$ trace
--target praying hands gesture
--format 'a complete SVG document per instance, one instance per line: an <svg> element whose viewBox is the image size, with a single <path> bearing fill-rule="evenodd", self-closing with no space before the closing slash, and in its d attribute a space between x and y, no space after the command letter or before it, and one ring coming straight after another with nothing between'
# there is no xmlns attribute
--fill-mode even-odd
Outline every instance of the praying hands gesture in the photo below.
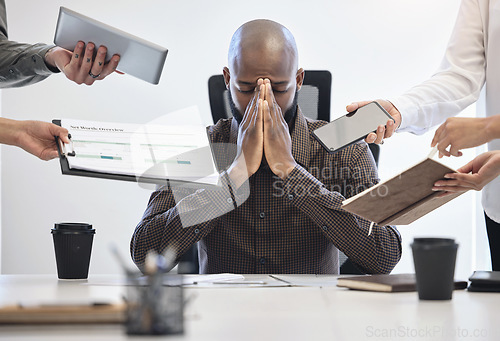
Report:
<svg viewBox="0 0 500 341"><path fill-rule="evenodd" d="M247 106L241 123L239 127L237 147L237 154L233 163L228 170L228 174L238 187L258 170L263 160L267 162L272 172L282 179L286 179L288 175L294 168L296 164L291 152L291 148L292 144L288 126L283 116L282 111L274 96L270 80L268 79L259 79L253 97Z"/></svg>

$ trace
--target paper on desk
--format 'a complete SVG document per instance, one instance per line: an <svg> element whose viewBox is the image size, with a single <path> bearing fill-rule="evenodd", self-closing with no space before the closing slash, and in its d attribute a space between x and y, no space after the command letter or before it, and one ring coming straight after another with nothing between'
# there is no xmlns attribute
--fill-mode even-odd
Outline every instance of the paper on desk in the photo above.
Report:
<svg viewBox="0 0 500 341"><path fill-rule="evenodd" d="M216 282L227 281L230 283L230 281L240 281L246 278L242 275L238 274L226 273L222 273L220 274L202 274L198 275L192 274L181 275L173 274L169 274L165 275L163 282L164 285L176 286L181 285L194 285L197 283L204 283L208 284ZM120 286L141 285L147 285L147 276L138 277L138 281L133 282L124 277L121 279L117 280L97 282L93 281L90 285L116 285Z"/></svg>
<svg viewBox="0 0 500 341"><path fill-rule="evenodd" d="M242 275L238 274L226 273L222 273L220 274L215 274L193 275L187 275L177 276L169 278L168 276L165 277L164 282L165 285L191 285L203 283L211 283L224 281L230 283L230 281L243 280L246 278Z"/></svg>
<svg viewBox="0 0 500 341"><path fill-rule="evenodd" d="M336 286L337 282L338 275L319 275L299 274L294 275L270 275L270 277L288 284L290 286L295 286L318 287L323 287Z"/></svg>
<svg viewBox="0 0 500 341"><path fill-rule="evenodd" d="M72 147L76 155L67 157L70 169L74 169L161 179L165 179L217 184L218 177L205 126L199 125L147 125L62 119L61 126L66 127L71 135Z"/></svg>

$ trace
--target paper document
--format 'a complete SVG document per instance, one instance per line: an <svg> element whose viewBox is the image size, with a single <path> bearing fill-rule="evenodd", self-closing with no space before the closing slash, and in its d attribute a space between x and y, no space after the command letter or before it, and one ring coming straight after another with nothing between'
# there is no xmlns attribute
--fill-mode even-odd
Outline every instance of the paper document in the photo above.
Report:
<svg viewBox="0 0 500 341"><path fill-rule="evenodd" d="M141 178L164 180L174 180L214 184L218 183L218 177L205 126L172 126L129 124L61 119L61 126L67 128L71 136L71 145L65 145L67 161L70 169L135 176Z"/></svg>

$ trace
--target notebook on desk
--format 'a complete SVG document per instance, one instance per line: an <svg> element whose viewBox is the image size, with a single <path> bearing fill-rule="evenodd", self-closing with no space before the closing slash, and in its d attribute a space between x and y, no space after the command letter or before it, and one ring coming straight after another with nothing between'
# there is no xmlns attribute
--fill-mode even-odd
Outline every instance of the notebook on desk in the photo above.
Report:
<svg viewBox="0 0 500 341"><path fill-rule="evenodd" d="M416 281L415 274L378 274L376 275L369 275L346 277L342 277L338 279L337 284L338 287L343 287L356 290L372 291L381 292L409 292L416 291ZM467 281L455 281L455 285L454 289L457 290L465 289L467 286Z"/></svg>
<svg viewBox="0 0 500 341"><path fill-rule="evenodd" d="M110 304L112 303L76 303L72 304L64 303L52 302L49 304L45 303L33 304L20 304L0 307L0 324L38 324L71 323L121 323L125 321L126 304L122 303Z"/></svg>
<svg viewBox="0 0 500 341"><path fill-rule="evenodd" d="M471 282L468 288L468 291L477 292L500 292L500 271L474 271L474 272L469 279L470 283Z"/></svg>

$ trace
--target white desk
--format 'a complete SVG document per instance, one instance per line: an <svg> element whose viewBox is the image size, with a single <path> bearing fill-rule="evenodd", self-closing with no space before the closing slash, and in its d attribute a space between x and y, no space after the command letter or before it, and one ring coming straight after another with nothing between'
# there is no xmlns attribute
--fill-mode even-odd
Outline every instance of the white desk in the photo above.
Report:
<svg viewBox="0 0 500 341"><path fill-rule="evenodd" d="M132 340L253 340L391 340L399 338L409 340L417 339L434 340L500 340L500 294L470 293L466 291L455 291L452 301L419 301L416 293L397 293L393 294L351 291L330 285L335 282L335 276L323 276L330 286L321 287L206 288L187 287L185 295L192 298L185 311L185 335L162 337L133 337ZM25 299L65 299L104 298L119 299L125 291L125 287L96 284L116 280L119 276L91 276L87 282L69 282L59 281L53 275L1 275L0 280L0 304L3 305ZM64 325L18 326L0 326L0 340L51 340L104 340L109 341L130 339L125 333L122 325ZM263 276L247 276L253 279L259 279Z"/></svg>

